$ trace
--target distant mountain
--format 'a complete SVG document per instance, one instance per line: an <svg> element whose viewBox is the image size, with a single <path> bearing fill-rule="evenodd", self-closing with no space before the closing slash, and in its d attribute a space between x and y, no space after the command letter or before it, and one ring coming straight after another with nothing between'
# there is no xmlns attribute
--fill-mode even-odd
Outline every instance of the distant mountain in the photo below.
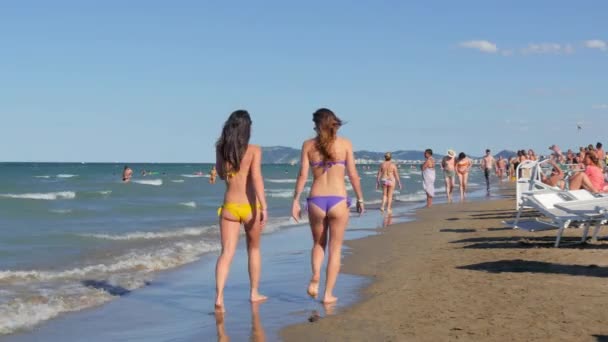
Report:
<svg viewBox="0 0 608 342"><path fill-rule="evenodd" d="M288 147L280 146L271 146L269 147L262 147L263 153L263 163L268 164L294 164L299 162L300 156L300 150ZM419 161L424 160L424 151L410 150L402 150L398 151L392 152L393 159L397 161ZM384 152L364 151L355 151L355 159L362 163L375 163L384 160ZM496 154L495 157L503 156L504 159L517 154L514 151L504 150ZM435 154L434 156L437 161L445 155L441 154ZM473 159L479 159L482 157L468 156Z"/></svg>

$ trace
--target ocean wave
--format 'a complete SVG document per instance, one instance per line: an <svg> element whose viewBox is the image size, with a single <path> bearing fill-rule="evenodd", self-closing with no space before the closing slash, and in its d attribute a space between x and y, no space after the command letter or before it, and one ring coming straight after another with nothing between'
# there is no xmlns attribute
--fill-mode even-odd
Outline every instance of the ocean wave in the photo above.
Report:
<svg viewBox="0 0 608 342"><path fill-rule="evenodd" d="M426 195L424 191L418 191L418 192L411 194L396 196L395 195L395 199L401 202L418 202L426 200Z"/></svg>
<svg viewBox="0 0 608 342"><path fill-rule="evenodd" d="M199 236L214 229L217 229L217 224L212 226L200 227L195 228L193 227L184 228L172 231L150 232L135 232L124 234L79 234L80 236L87 237L110 240L146 240L161 239L185 237Z"/></svg>
<svg viewBox="0 0 608 342"><path fill-rule="evenodd" d="M131 182L139 184L146 185L160 186L163 184L163 180L161 179L151 179L149 180L132 180Z"/></svg>
<svg viewBox="0 0 608 342"><path fill-rule="evenodd" d="M23 199L46 200L69 199L73 199L76 197L76 193L72 191L65 191L61 192L37 193L13 194L0 194L0 197L10 198L17 199Z"/></svg>
<svg viewBox="0 0 608 342"><path fill-rule="evenodd" d="M69 178L76 177L79 175L71 174L57 174L56 177L59 178Z"/></svg>
<svg viewBox="0 0 608 342"><path fill-rule="evenodd" d="M152 250L145 250L135 251L117 258L113 263L107 264L101 264L85 266L68 270L58 271L31 270L25 271L0 271L0 282L17 283L63 280L102 279L106 278L115 273L122 272L142 272L146 273L163 270L179 266L195 261L202 254L220 249L219 243L214 244L204 241L197 242L177 242L168 247L162 248L156 248Z"/></svg>
<svg viewBox="0 0 608 342"><path fill-rule="evenodd" d="M296 179L265 179L266 182L273 183L296 183Z"/></svg>
<svg viewBox="0 0 608 342"><path fill-rule="evenodd" d="M33 295L27 298L17 298L5 304L0 305L0 335L7 334L30 328L39 323L57 316L62 313L81 310L90 307L99 305L110 300L113 296L106 291L89 288L85 291L72 295L62 293L50 295L46 294Z"/></svg>
<svg viewBox="0 0 608 342"><path fill-rule="evenodd" d="M178 183L184 183L184 180L183 179L179 179L177 180L171 180L171 182Z"/></svg>
<svg viewBox="0 0 608 342"><path fill-rule="evenodd" d="M190 174L183 174L180 176L188 178L210 178L210 175L206 175Z"/></svg>
<svg viewBox="0 0 608 342"><path fill-rule="evenodd" d="M42 178L47 179L51 177L50 175L40 175L38 176L34 176L34 178Z"/></svg>
<svg viewBox="0 0 608 342"><path fill-rule="evenodd" d="M268 197L277 198L293 198L294 189L266 189L266 194Z"/></svg>
<svg viewBox="0 0 608 342"><path fill-rule="evenodd" d="M180 202L179 205L188 207L192 208L196 208L197 206L195 202L193 201L189 201L191 202Z"/></svg>
<svg viewBox="0 0 608 342"><path fill-rule="evenodd" d="M70 209L53 209L49 210L49 212L57 214L67 214L72 213L72 210Z"/></svg>

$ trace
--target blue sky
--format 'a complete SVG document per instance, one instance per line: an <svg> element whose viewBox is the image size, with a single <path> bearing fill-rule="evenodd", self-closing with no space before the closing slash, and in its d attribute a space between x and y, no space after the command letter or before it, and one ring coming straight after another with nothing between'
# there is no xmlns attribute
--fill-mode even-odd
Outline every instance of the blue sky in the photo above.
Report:
<svg viewBox="0 0 608 342"><path fill-rule="evenodd" d="M480 156L483 148L508 149L534 148L543 154L552 142L568 148L601 141L607 144L608 104L608 24L604 17L608 10L606 1L511 1L500 3L493 1L299 1L26 1L0 1L0 161L109 161L204 162L214 160L214 143L228 114L235 109L249 109L254 121L252 144L297 146L313 135L311 113L319 107L329 107L348 123L340 132L353 140L355 149L384 150L432 148L440 152L450 148Z"/></svg>

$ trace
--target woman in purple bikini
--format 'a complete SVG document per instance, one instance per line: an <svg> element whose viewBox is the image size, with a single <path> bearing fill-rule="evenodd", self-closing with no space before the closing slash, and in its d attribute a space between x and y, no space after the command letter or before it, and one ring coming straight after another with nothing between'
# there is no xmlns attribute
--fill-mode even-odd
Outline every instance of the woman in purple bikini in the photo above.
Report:
<svg viewBox="0 0 608 342"><path fill-rule="evenodd" d="M308 178L309 168L312 169L313 179L307 203L309 220L313 239L313 244L311 255L312 276L307 291L310 296L316 298L318 294L321 268L323 261L326 247L329 239L329 253L326 274L326 285L322 302L327 304L336 302L337 298L333 296L333 291L340 268L341 258L341 250L345 229L348 223L350 202L347 196L346 186L344 178L346 172L357 196L357 210L360 214L364 212L364 207L359 175L356 169L351 140L337 136L337 132L343 122L329 109L322 108L313 113L313 119L317 136L304 142L302 147L300 169L295 188L292 210L292 216L297 221L301 217L300 196Z"/></svg>

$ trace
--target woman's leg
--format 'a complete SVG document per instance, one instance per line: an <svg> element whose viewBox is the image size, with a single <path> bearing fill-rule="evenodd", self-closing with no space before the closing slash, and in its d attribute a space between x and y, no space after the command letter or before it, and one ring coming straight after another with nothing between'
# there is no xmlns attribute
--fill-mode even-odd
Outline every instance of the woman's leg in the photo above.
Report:
<svg viewBox="0 0 608 342"><path fill-rule="evenodd" d="M334 297L333 292L341 264L341 250L344 236L344 232L348 223L349 215L348 207L346 205L338 204L332 208L328 214L329 228L330 232L329 241L329 254L326 273L326 286L323 301L325 304L336 302L338 298Z"/></svg>
<svg viewBox="0 0 608 342"><path fill-rule="evenodd" d="M240 224L240 222L227 219L222 215L220 222L220 226L221 244L222 248L221 253L217 260L216 267L216 292L215 307L217 311L224 311L224 289L227 277L228 277L230 266L238 243Z"/></svg>
<svg viewBox="0 0 608 342"><path fill-rule="evenodd" d="M245 226L248 257L248 269L250 281L250 300L252 303L265 300L267 297L260 294L258 290L259 288L259 282L261 270L260 238L261 234L260 213L257 213Z"/></svg>
<svg viewBox="0 0 608 342"><path fill-rule="evenodd" d="M585 189L593 193L597 193L599 189L595 189L593 185L587 175L583 172L579 172L570 178L569 189L572 190Z"/></svg>
<svg viewBox="0 0 608 342"><path fill-rule="evenodd" d="M387 213L392 213L392 204L393 198L394 186L387 186Z"/></svg>
<svg viewBox="0 0 608 342"><path fill-rule="evenodd" d="M387 203L387 198L388 186L382 184L382 189L383 193L382 202L380 210L383 212L385 207L386 201Z"/></svg>
<svg viewBox="0 0 608 342"><path fill-rule="evenodd" d="M466 192L468 188L468 180L469 172L467 172L463 174L463 191L462 189L463 194L463 198L466 198Z"/></svg>
<svg viewBox="0 0 608 342"><path fill-rule="evenodd" d="M459 171L457 174L457 176L459 181L459 185L460 199L462 202L464 199L464 197L463 174L462 175Z"/></svg>
<svg viewBox="0 0 608 342"><path fill-rule="evenodd" d="M311 260L312 276L307 291L309 295L316 298L318 291L321 267L324 259L327 242L328 229L326 216L324 212L313 204L310 204L308 208L309 220L313 241L313 246L311 252Z"/></svg>
<svg viewBox="0 0 608 342"><path fill-rule="evenodd" d="M450 182L450 177L448 177L444 172L444 176L446 191L448 203L452 202L451 201Z"/></svg>

